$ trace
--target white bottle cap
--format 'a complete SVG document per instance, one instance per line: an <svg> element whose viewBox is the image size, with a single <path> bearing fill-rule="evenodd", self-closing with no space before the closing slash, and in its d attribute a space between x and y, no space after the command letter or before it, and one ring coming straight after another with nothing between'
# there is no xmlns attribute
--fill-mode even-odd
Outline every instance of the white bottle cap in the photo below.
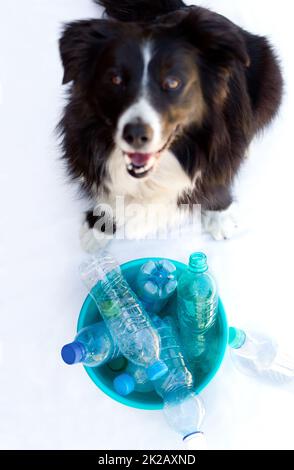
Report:
<svg viewBox="0 0 294 470"><path fill-rule="evenodd" d="M187 435L183 440L184 443L186 448L192 450L206 450L208 449L205 437L203 433L201 432L198 432Z"/></svg>

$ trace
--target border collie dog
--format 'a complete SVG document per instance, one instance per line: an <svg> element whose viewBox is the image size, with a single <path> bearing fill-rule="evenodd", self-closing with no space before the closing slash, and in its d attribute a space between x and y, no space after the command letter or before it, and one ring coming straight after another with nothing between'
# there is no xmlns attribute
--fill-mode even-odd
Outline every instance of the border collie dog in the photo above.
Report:
<svg viewBox="0 0 294 470"><path fill-rule="evenodd" d="M91 202L84 226L84 245L89 251L93 249L94 232L109 230L106 218L113 219L112 229L127 223L129 238L144 237L149 230L159 229L181 217L181 208L201 206L207 229L215 239L227 239L233 234L234 222L230 209L232 202L231 188L249 145L254 136L274 119L281 101L283 84L279 63L266 37L254 35L237 26L223 16L201 7L188 7L180 0L95 0L106 9L107 18L78 21L65 25L60 42L60 50L64 71L64 85L70 82L68 100L59 128L62 138L63 155L71 177L77 179ZM147 207L163 206L166 212L151 222L147 220ZM117 208L117 198L123 198L125 206L124 218Z"/></svg>

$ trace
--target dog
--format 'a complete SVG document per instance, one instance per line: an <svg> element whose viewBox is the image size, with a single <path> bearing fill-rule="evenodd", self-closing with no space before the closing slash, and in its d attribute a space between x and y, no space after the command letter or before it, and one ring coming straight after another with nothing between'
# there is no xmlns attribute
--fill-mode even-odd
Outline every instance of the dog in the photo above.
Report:
<svg viewBox="0 0 294 470"><path fill-rule="evenodd" d="M230 238L236 225L231 211L233 201L232 185L253 138L271 122L279 110L283 92L283 81L278 59L267 38L251 34L220 15L202 7L185 5L181 0L95 0L106 9L107 18L77 21L65 25L60 42L60 53L64 71L63 85L69 83L68 100L59 128L62 139L62 149L70 177L78 181L91 204L83 226L84 247L89 251L94 250L99 232L112 235L116 228L128 224L128 237L141 238L148 232L176 222L187 209L193 211L196 205L200 205L206 230L217 240ZM147 223L147 207L162 207L160 216ZM118 198L126 204L124 214L116 207Z"/></svg>

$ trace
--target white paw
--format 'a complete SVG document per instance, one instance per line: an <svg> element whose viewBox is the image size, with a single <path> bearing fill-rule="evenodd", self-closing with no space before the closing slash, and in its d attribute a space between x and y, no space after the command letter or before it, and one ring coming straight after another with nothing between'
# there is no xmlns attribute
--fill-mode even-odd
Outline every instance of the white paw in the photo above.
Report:
<svg viewBox="0 0 294 470"><path fill-rule="evenodd" d="M211 234L214 239L218 241L225 240L229 239L233 237L238 228L237 218L231 205L227 210L221 211L206 211L203 215L203 227L205 231Z"/></svg>
<svg viewBox="0 0 294 470"><path fill-rule="evenodd" d="M86 252L91 254L96 253L101 250L105 248L111 240L108 236L108 238L101 232L93 228L89 228L87 221L82 226L80 232L80 241L82 249Z"/></svg>

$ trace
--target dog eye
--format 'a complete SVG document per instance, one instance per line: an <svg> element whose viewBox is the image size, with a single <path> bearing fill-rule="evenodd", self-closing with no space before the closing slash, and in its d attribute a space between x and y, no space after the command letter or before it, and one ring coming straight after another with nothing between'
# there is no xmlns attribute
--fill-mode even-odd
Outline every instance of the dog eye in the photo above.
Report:
<svg viewBox="0 0 294 470"><path fill-rule="evenodd" d="M112 84L116 86L120 86L122 84L123 80L121 76L117 74L116 74L112 76L111 79Z"/></svg>
<svg viewBox="0 0 294 470"><path fill-rule="evenodd" d="M181 80L175 77L166 77L162 84L162 88L165 90L175 90L179 88L181 84Z"/></svg>

